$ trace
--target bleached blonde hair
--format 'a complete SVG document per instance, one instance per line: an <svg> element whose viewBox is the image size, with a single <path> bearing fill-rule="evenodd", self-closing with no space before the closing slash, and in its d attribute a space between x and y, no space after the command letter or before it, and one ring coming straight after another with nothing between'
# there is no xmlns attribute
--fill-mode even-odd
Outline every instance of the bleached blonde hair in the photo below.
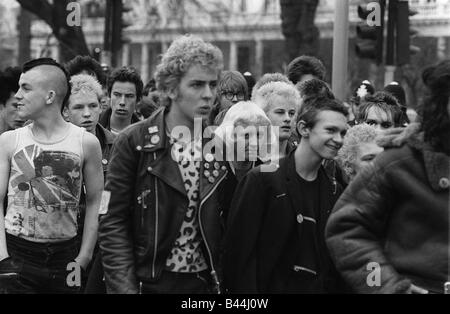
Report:
<svg viewBox="0 0 450 314"><path fill-rule="evenodd" d="M292 83L289 83L277 81L278 82L270 82L262 86L258 89L253 92L252 101L256 103L265 113L267 113L276 97L282 97L288 101L296 104L296 111L300 110L301 100L300 94Z"/></svg>
<svg viewBox="0 0 450 314"><path fill-rule="evenodd" d="M81 92L94 92L99 100L103 97L103 91L101 86L97 79L90 75L84 74L79 74L71 77L70 83L71 85L71 95L73 95L77 94Z"/></svg>
<svg viewBox="0 0 450 314"><path fill-rule="evenodd" d="M278 143L276 136L272 129L270 120L262 109L256 104L250 101L242 101L230 107L226 113L222 122L215 131L215 135L219 137L226 145L233 145L234 141L234 132L235 128L240 126L245 127L252 126L257 128L260 127L267 127L268 133L268 145L271 147L277 147L273 145ZM270 156L259 156L263 159L270 159ZM270 152L270 149L266 150Z"/></svg>

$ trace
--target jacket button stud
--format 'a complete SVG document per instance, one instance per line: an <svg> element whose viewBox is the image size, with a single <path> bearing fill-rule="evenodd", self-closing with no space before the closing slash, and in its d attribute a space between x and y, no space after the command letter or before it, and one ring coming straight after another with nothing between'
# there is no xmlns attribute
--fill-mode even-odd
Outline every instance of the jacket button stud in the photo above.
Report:
<svg viewBox="0 0 450 314"><path fill-rule="evenodd" d="M205 160L210 163L214 160L214 156L211 154L206 154L205 156Z"/></svg>
<svg viewBox="0 0 450 314"><path fill-rule="evenodd" d="M219 175L219 171L218 170L214 170L213 172L213 176L216 177L220 176Z"/></svg>
<svg viewBox="0 0 450 314"><path fill-rule="evenodd" d="M302 214L298 214L300 215L297 215L297 221L299 224L303 223L304 219L303 215Z"/></svg>
<svg viewBox="0 0 450 314"><path fill-rule="evenodd" d="M441 178L439 182L439 186L443 189L445 189L449 188L450 184L449 179L447 178Z"/></svg>
<svg viewBox="0 0 450 314"><path fill-rule="evenodd" d="M209 163L205 163L204 166L205 169L209 169L210 167Z"/></svg>
<svg viewBox="0 0 450 314"><path fill-rule="evenodd" d="M102 159L102 163L103 165L107 165L108 164L108 160L106 159Z"/></svg>
<svg viewBox="0 0 450 314"><path fill-rule="evenodd" d="M150 172L154 169L152 167L148 167L147 170L149 172Z"/></svg>
<svg viewBox="0 0 450 314"><path fill-rule="evenodd" d="M142 150L142 146L137 146L136 149L137 151L141 151Z"/></svg>
<svg viewBox="0 0 450 314"><path fill-rule="evenodd" d="M210 183L214 183L215 181L214 177L211 177L211 175L208 179L208 180Z"/></svg>

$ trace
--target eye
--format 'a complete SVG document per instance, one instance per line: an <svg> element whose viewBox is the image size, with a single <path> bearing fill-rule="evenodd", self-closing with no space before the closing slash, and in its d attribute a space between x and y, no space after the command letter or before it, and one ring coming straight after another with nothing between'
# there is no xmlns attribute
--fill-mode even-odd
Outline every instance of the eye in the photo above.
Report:
<svg viewBox="0 0 450 314"><path fill-rule="evenodd" d="M293 117L295 115L295 111L290 111L289 114L290 117Z"/></svg>
<svg viewBox="0 0 450 314"><path fill-rule="evenodd" d="M218 81L214 81L210 83L210 88L216 88L218 83L216 82Z"/></svg>
<svg viewBox="0 0 450 314"><path fill-rule="evenodd" d="M375 157L375 155L374 154L370 154L368 155L362 156L361 161L365 161L368 162L372 161Z"/></svg>
<svg viewBox="0 0 450 314"><path fill-rule="evenodd" d="M373 120L368 120L367 119L366 124L373 126L374 126L378 125L377 121Z"/></svg>
<svg viewBox="0 0 450 314"><path fill-rule="evenodd" d="M391 127L392 127L392 123L388 122L383 122L382 121L381 126L383 129L387 129Z"/></svg>

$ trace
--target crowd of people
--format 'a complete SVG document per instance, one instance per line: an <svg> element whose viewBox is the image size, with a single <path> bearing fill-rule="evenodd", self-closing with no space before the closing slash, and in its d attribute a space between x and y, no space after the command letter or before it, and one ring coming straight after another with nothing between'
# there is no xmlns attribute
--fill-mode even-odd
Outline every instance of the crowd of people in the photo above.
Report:
<svg viewBox="0 0 450 314"><path fill-rule="evenodd" d="M369 81L363 81L347 103L337 99L326 82L327 70L318 58L301 55L288 65L285 73L267 73L256 82L250 75L224 69L223 55L220 49L196 36L186 35L175 40L163 55L151 80L145 86L134 67L123 67L108 71L90 56L78 56L63 66L51 58L34 59L20 67L9 67L0 73L0 293L27 293L264 294L331 293L442 293L449 278L450 59L423 69L422 78L427 91L417 113L408 106L403 88L394 81L378 92Z"/></svg>

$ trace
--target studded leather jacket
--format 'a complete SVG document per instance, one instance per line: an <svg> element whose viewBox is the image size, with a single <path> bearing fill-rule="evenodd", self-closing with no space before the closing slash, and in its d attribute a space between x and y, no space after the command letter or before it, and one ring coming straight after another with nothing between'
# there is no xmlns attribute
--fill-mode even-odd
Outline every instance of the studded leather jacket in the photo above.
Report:
<svg viewBox="0 0 450 314"><path fill-rule="evenodd" d="M106 282L108 293L138 293L142 282L154 282L159 279L184 219L188 203L188 197L176 161L172 160L169 138L166 134L164 117L168 110L162 108L146 120L132 126L122 132L117 138L112 151L106 182L104 198L105 204L108 200L107 213L101 216L99 228L99 243L102 255ZM227 206L222 192L224 188L228 172L224 162L215 161L212 154L203 153L200 169L200 199L197 212L200 232L202 237L204 253L217 289L219 289L219 281L217 276L223 229L222 213Z"/></svg>

